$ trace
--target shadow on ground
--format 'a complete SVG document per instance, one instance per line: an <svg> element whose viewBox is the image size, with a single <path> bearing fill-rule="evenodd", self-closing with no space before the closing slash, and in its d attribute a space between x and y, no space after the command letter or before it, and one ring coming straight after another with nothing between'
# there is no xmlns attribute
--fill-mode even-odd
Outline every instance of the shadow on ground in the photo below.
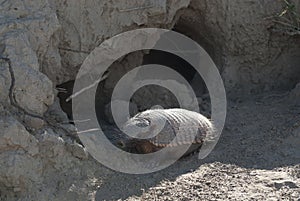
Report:
<svg viewBox="0 0 300 201"><path fill-rule="evenodd" d="M238 103L230 102L228 106L228 113L226 125L218 144L212 153L205 160L197 160L197 154L183 158L168 168L159 172L145 175L129 175L115 172L112 177L103 179L103 184L98 190L96 194L96 200L109 200L126 199L132 196L141 196L143 192L165 180L174 181L179 176L197 170L202 164L218 162L225 164L232 164L242 168L253 169L265 169L270 170L281 167L296 165L300 163L300 107L290 104L282 97L262 96L252 100L242 101Z"/></svg>

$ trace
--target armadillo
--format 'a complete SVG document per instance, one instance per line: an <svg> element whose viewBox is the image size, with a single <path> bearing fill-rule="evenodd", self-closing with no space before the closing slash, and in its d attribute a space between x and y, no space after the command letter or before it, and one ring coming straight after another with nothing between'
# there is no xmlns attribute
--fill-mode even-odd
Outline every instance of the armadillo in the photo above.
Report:
<svg viewBox="0 0 300 201"><path fill-rule="evenodd" d="M142 112L129 119L124 125L122 129L126 134L130 133L142 138L144 139L130 137L120 140L119 144L122 149L134 153L143 154L152 153L166 147L172 147L184 145L191 145L190 149L183 155L186 155L199 149L205 140L213 136L214 127L212 122L204 116L199 113L183 109L179 109L153 109ZM173 139L177 136L176 140Z"/></svg>

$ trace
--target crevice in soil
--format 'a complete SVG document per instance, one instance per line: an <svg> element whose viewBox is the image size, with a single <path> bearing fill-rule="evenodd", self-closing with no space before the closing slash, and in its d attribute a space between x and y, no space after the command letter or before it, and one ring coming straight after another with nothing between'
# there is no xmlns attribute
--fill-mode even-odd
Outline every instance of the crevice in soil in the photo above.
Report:
<svg viewBox="0 0 300 201"><path fill-rule="evenodd" d="M12 61L8 58L0 58L2 60L8 63L10 75L11 77L11 84L9 90L9 97L11 105L16 108L20 111L26 115L36 118L44 120L43 117L40 116L36 114L31 113L26 110L20 106L16 103L13 91L15 86L15 76L11 62Z"/></svg>
<svg viewBox="0 0 300 201"><path fill-rule="evenodd" d="M77 50L66 48L61 47L57 48L60 50L67 51L77 53L79 53L89 54L91 53L87 51Z"/></svg>

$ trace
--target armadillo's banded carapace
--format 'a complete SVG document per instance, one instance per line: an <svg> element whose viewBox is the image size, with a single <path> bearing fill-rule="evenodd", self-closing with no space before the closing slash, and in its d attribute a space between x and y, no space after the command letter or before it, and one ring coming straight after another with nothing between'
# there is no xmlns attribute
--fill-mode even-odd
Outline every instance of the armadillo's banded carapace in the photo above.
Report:
<svg viewBox="0 0 300 201"><path fill-rule="evenodd" d="M165 118L165 124L163 128L159 134L154 137L148 140L154 145L162 148L165 147L172 147L181 145L202 144L207 136L213 136L213 126L211 122L207 118L200 114L195 112L182 109L164 109L159 110L153 110L147 111L147 115L150 121L156 118ZM141 113L140 117L144 116Z"/></svg>
<svg viewBox="0 0 300 201"><path fill-rule="evenodd" d="M174 147L182 145L197 145L201 146L205 139L212 137L214 129L211 121L199 113L183 109L156 109L154 110L148 110L140 113L135 116L128 121L125 125L125 130L129 133L135 133L138 137L143 135L144 139L130 138L125 144L127 145L124 147L134 147L140 152L145 153L149 153L160 149L166 147Z"/></svg>

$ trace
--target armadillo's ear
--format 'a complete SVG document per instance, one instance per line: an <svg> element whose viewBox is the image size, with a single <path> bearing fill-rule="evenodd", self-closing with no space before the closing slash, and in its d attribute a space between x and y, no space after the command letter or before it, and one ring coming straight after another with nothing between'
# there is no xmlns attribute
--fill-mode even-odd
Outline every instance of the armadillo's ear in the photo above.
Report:
<svg viewBox="0 0 300 201"><path fill-rule="evenodd" d="M138 123L136 125L139 127L144 128L150 126L150 121L148 119L142 118L143 119L138 119Z"/></svg>
<svg viewBox="0 0 300 201"><path fill-rule="evenodd" d="M151 125L151 121L150 118L144 118L144 120L148 123L146 124Z"/></svg>

